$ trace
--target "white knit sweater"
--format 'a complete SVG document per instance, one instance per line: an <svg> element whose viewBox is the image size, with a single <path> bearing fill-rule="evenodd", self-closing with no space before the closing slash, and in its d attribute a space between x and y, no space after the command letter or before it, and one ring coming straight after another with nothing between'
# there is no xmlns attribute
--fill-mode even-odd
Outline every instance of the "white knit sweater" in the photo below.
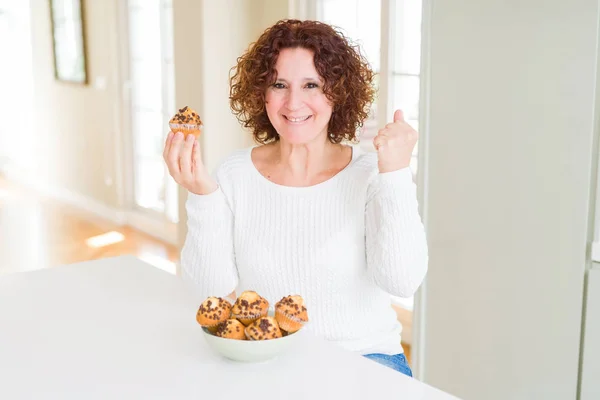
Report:
<svg viewBox="0 0 600 400"><path fill-rule="evenodd" d="M262 176L251 161L251 148L238 151L229 156L215 171L219 189L208 195L190 194L186 206L188 217L188 232L181 256L181 268L197 285L202 296L225 296L233 291L255 290L273 305L283 297L292 294L299 294L305 299L310 321L305 328L352 351L364 354L377 352L388 354L401 353L400 338L401 327L391 306L391 296L411 297L424 279L428 261L426 237L419 214L415 185L409 168L382 174L378 171L376 154L366 152L354 145L352 160L346 168L325 182L309 187L290 187L277 185Z"/></svg>

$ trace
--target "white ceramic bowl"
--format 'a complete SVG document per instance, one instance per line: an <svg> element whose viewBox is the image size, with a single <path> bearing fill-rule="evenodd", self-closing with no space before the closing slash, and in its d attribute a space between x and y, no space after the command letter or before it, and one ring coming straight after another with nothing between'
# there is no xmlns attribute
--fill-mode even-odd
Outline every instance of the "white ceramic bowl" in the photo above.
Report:
<svg viewBox="0 0 600 400"><path fill-rule="evenodd" d="M260 362L269 360L275 358L290 348L296 342L304 328L297 332L280 338L274 339L256 341L231 339L219 337L210 333L206 328L202 327L202 331L206 340L210 347L223 356L232 360L244 362Z"/></svg>

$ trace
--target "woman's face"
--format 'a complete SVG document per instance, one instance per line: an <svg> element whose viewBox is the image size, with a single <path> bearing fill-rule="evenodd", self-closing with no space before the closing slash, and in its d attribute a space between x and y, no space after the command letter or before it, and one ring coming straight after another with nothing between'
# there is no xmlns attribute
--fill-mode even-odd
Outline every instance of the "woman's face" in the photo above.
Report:
<svg viewBox="0 0 600 400"><path fill-rule="evenodd" d="M275 67L277 74L277 80L266 92L266 110L270 121L282 140L292 144L302 144L310 142L321 137L326 137L328 124L332 113L332 106L322 90L323 83L315 68L313 52L303 48L283 49L279 55Z"/></svg>

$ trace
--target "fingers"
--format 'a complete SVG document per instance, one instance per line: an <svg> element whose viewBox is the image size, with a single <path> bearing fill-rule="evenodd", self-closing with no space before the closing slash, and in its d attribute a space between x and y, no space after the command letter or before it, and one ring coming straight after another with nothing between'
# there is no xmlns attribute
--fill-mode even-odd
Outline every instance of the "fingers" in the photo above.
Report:
<svg viewBox="0 0 600 400"><path fill-rule="evenodd" d="M192 152L192 171L195 176L197 170L202 167L201 153L199 143L197 139L194 142Z"/></svg>
<svg viewBox="0 0 600 400"><path fill-rule="evenodd" d="M171 144L172 140L174 135L172 131L169 131L168 135L166 137L163 153L163 158L166 162L167 159L167 157Z"/></svg>
<svg viewBox="0 0 600 400"><path fill-rule="evenodd" d="M398 109L399 110L396 110L394 114L394 118L393 121L396 122L404 122L404 115L402 110Z"/></svg>
<svg viewBox="0 0 600 400"><path fill-rule="evenodd" d="M189 134L185 139L182 148L181 152L179 156L179 163L182 183L193 183L192 162L192 151L196 140L194 135Z"/></svg>
<svg viewBox="0 0 600 400"><path fill-rule="evenodd" d="M198 141L195 136L190 134L184 139L183 133L179 132L175 134L170 131L165 142L165 148L163 152L163 157L167 165L170 174L176 182L185 187L194 183L195 171L202 167L201 153Z"/></svg>
<svg viewBox="0 0 600 400"><path fill-rule="evenodd" d="M168 148L166 144L165 148L164 157L168 167L170 175L174 178L176 182L180 183L180 178L181 172L179 162L180 155L183 139L183 134L180 132L172 135L171 138L167 138Z"/></svg>
<svg viewBox="0 0 600 400"><path fill-rule="evenodd" d="M373 143L375 148L378 152L384 149L388 143L388 138L383 135L379 134L374 138Z"/></svg>

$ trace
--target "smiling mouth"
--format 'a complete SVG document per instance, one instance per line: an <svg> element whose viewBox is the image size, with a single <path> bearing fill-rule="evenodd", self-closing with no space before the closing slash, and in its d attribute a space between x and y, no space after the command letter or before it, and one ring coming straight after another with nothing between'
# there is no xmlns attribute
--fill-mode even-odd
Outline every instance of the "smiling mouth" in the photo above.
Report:
<svg viewBox="0 0 600 400"><path fill-rule="evenodd" d="M313 116L311 115L299 117L290 117L283 115L284 118L289 122L295 124L299 124L304 122L308 120Z"/></svg>

